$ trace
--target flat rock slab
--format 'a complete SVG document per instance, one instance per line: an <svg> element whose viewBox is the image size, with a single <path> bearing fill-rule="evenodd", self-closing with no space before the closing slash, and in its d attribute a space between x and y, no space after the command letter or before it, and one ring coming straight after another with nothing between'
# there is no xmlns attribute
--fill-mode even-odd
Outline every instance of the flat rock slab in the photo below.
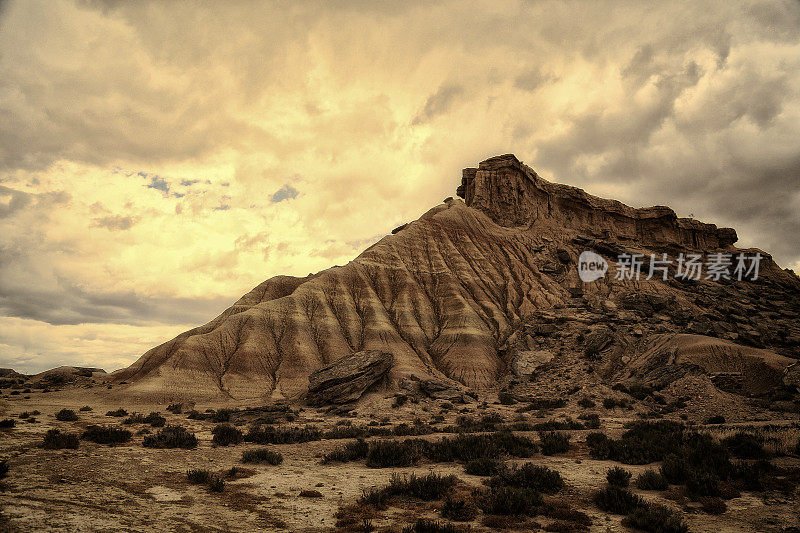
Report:
<svg viewBox="0 0 800 533"><path fill-rule="evenodd" d="M357 401L367 389L386 375L393 365L394 359L392 354L374 350L353 353L344 357L331 364L316 371L309 376L309 387L306 399L310 405L341 404Z"/></svg>

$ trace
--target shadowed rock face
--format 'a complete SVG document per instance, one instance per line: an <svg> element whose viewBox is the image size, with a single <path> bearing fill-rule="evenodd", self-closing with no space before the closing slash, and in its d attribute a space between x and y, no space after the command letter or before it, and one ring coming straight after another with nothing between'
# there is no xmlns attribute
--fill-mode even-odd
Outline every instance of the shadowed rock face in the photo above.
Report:
<svg viewBox="0 0 800 533"><path fill-rule="evenodd" d="M573 306L607 310L612 321L626 309L646 308L651 315L665 313L688 332L710 334L789 355L800 343L800 279L782 270L763 252L759 282L712 282L678 283L671 272L668 280L615 280L612 273L592 283L581 283L575 264L580 253L590 248L612 263L621 252L676 254L680 252L737 252L735 231L678 217L667 207L635 209L615 201L596 198L579 189L548 182L509 154L484 161L477 169L466 169L459 192L466 200L450 199L373 245L346 266L332 268L304 278L281 276L263 282L215 319L148 351L130 367L114 374L115 380L129 382L119 389L138 395L156 395L162 398L214 396L261 400L300 397L308 391L309 375L351 353L372 350L393 354L394 364L383 383L394 388L407 377L453 381L478 389L496 386L519 351L539 349L525 339L559 335L559 325L543 319L548 311ZM761 311L765 299L782 313ZM754 316L742 312L741 302L748 302Z"/></svg>
<svg viewBox="0 0 800 533"><path fill-rule="evenodd" d="M369 350L348 355L323 368L312 373L309 377L309 386L306 399L310 405L337 404L345 404L358 400L367 389L383 378L393 365L393 355L375 350Z"/></svg>

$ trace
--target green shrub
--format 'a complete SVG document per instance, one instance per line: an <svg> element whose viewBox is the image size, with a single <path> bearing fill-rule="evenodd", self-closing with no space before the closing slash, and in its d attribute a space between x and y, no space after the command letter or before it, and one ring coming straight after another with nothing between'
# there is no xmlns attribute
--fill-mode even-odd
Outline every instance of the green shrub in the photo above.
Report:
<svg viewBox="0 0 800 533"><path fill-rule="evenodd" d="M198 443L196 436L180 426L166 426L160 429L156 435L149 435L145 437L142 443L144 447L155 448L174 448L191 449L196 447Z"/></svg>
<svg viewBox="0 0 800 533"><path fill-rule="evenodd" d="M459 522L467 522L471 521L477 516L478 510L477 506L470 500L464 499L463 498L455 499L448 496L445 499L443 503L441 513L442 517Z"/></svg>
<svg viewBox="0 0 800 533"><path fill-rule="evenodd" d="M55 416L56 420L63 421L78 421L78 416L73 410L67 409L61 409Z"/></svg>
<svg viewBox="0 0 800 533"><path fill-rule="evenodd" d="M212 476L211 472L207 470L199 469L190 469L187 473L187 477L189 481L194 484L206 484L211 480Z"/></svg>
<svg viewBox="0 0 800 533"><path fill-rule="evenodd" d="M667 480L660 474L653 470L646 470L636 478L636 485L639 489L646 490L656 490L660 491L665 490L669 487Z"/></svg>
<svg viewBox="0 0 800 533"><path fill-rule="evenodd" d="M627 489L614 486L607 486L595 494L594 500L596 505L603 511L614 514L626 515L631 513L639 506L643 503L642 499Z"/></svg>
<svg viewBox="0 0 800 533"><path fill-rule="evenodd" d="M540 432L539 434L541 441L541 452L545 455L553 455L557 453L566 453L569 449L570 434L560 433L553 431L549 432Z"/></svg>
<svg viewBox="0 0 800 533"><path fill-rule="evenodd" d="M243 439L243 435L241 431L231 424L224 423L216 425L212 430L213 440L215 444L222 446L235 445L240 443Z"/></svg>
<svg viewBox="0 0 800 533"><path fill-rule="evenodd" d="M722 445L726 447L730 452L734 456L741 459L763 459L767 457L767 453L758 437L754 435L744 432L739 432L722 440Z"/></svg>
<svg viewBox="0 0 800 533"><path fill-rule="evenodd" d="M486 514L503 515L535 515L538 507L542 502L542 498L540 494L531 488L512 486L497 486L490 489L481 499L481 507Z"/></svg>
<svg viewBox="0 0 800 533"><path fill-rule="evenodd" d="M478 476L490 476L498 474L503 470L505 466L503 462L494 458L485 457L474 459L466 463L465 468L465 473Z"/></svg>
<svg viewBox="0 0 800 533"><path fill-rule="evenodd" d="M130 440L132 435L130 431L120 428L105 426L90 425L85 430L81 438L90 440L96 443L112 445L124 443Z"/></svg>
<svg viewBox="0 0 800 533"><path fill-rule="evenodd" d="M75 434L62 433L56 429L50 429L45 435L42 444L39 446L45 449L77 449L79 444L79 437Z"/></svg>
<svg viewBox="0 0 800 533"><path fill-rule="evenodd" d="M354 461L366 458L370 447L364 439L357 439L356 441L350 442L342 446L338 447L324 456L322 461L323 463L340 462L347 462Z"/></svg>
<svg viewBox="0 0 800 533"><path fill-rule="evenodd" d="M280 465L283 461L283 456L279 453L266 448L258 448L260 449L248 450L243 452L241 460L244 463L264 463L272 465Z"/></svg>
<svg viewBox="0 0 800 533"><path fill-rule="evenodd" d="M677 515L667 507L657 504L640 504L623 520L623 525L643 531L655 533L688 533L689 529L681 517Z"/></svg>
<svg viewBox="0 0 800 533"><path fill-rule="evenodd" d="M607 471L606 479L610 485L623 488L628 486L631 480L632 474L626 470L620 467L613 467Z"/></svg>
<svg viewBox="0 0 800 533"><path fill-rule="evenodd" d="M537 492L552 494L556 493L563 488L564 483L560 473L543 466L530 463L526 463L521 466L507 469L496 475L491 477L488 484L493 487L502 486L525 487Z"/></svg>

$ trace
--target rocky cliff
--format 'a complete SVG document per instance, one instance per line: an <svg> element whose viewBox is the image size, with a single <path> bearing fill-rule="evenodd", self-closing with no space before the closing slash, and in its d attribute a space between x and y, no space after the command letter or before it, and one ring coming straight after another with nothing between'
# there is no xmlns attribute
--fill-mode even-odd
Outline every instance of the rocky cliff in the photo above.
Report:
<svg viewBox="0 0 800 533"><path fill-rule="evenodd" d="M503 155L464 170L459 199L449 199L369 248L348 264L304 278L280 276L263 282L215 319L148 351L132 365L114 375L124 392L171 397L224 396L239 399L299 398L307 391L309 374L353 352L375 350L393 355L393 365L382 386L392 388L410 376L451 380L477 389L499 387L518 353L559 347L557 355L584 354L586 337L599 322L608 323L614 339L630 335L638 323L640 333L699 333L797 357L800 335L800 281L793 273L781 270L764 251L758 281L675 280L673 268L668 279L615 280L612 273L593 283L581 283L576 266L578 255L589 248L602 255L613 265L619 252L670 254L726 252L735 254L736 231L678 217L666 206L638 209L589 195L580 189L548 182L511 155ZM581 325L587 331L567 335L553 313L572 317L588 313ZM604 361L601 371L610 378L622 370L619 354Z"/></svg>

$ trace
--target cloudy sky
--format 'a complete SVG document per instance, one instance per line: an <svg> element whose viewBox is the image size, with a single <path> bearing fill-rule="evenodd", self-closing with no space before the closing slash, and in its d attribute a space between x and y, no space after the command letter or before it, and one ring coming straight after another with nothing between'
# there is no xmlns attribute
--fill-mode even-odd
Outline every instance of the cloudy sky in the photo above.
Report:
<svg viewBox="0 0 800 533"><path fill-rule="evenodd" d="M737 228L741 245L756 245L772 253L782 267L800 268L800 1L642 2L185 2L0 1L0 365L31 373L60 364L93 365L111 370L129 364L146 349L214 316L256 284L275 274L305 274L348 261L370 243L454 193L462 168L499 153L513 152L545 177L638 206L671 205L679 214Z"/></svg>

